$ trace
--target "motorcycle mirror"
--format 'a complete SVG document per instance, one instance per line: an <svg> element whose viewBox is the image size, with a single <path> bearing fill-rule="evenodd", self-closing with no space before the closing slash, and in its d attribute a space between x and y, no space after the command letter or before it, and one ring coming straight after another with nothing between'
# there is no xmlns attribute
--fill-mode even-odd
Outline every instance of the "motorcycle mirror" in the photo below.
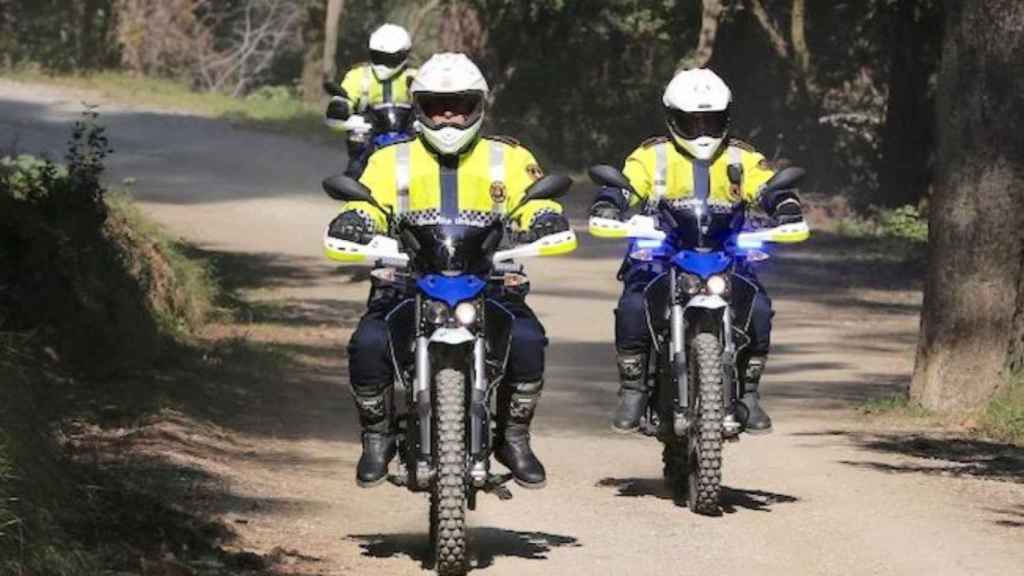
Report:
<svg viewBox="0 0 1024 576"><path fill-rule="evenodd" d="M592 182L597 185L623 189L633 192L633 188L629 181L622 172L612 166L604 165L596 165L588 168L588 174Z"/></svg>
<svg viewBox="0 0 1024 576"><path fill-rule="evenodd" d="M797 167L787 167L774 174L764 185L764 191L768 192L780 190L794 189L807 173L804 169Z"/></svg>
<svg viewBox="0 0 1024 576"><path fill-rule="evenodd" d="M572 185L572 181L568 176L556 174L551 174L543 177L536 181L528 187L519 203L507 216L511 217L526 204L531 201L538 200L552 200L564 196Z"/></svg>
<svg viewBox="0 0 1024 576"><path fill-rule="evenodd" d="M523 203L534 200L550 200L562 197L567 193L572 184L572 180L568 176L557 174L552 174L543 177L532 184L528 187L524 194Z"/></svg>
<svg viewBox="0 0 1024 576"><path fill-rule="evenodd" d="M361 183L347 176L341 174L329 177L323 180L322 186L327 195L333 199L340 201L349 202L359 201L368 202L376 205L376 201L372 197L370 189Z"/></svg>

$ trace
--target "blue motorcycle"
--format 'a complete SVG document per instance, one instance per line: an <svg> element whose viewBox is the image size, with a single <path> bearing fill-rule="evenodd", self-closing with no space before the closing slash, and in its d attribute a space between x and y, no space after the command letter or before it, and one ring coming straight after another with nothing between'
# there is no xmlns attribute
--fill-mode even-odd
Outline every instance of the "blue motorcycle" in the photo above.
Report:
<svg viewBox="0 0 1024 576"><path fill-rule="evenodd" d="M697 514L719 514L724 440L737 440L749 415L739 399L744 395L737 368L737 351L748 339L742 319L747 318L756 286L746 282L732 282L732 273L769 256L760 250L765 243L795 243L808 239L810 231L805 222L745 231L746 207L725 209L709 206L706 200L690 199L659 203L647 214L636 215L627 221L591 217L588 231L597 238L631 238L628 257L635 262L658 263L663 271L645 290L645 312L654 343L648 373L650 398L640 430L662 441L665 478L678 498ZM588 172L594 184L635 192L625 175L611 166L594 166ZM793 188L805 172L795 167L779 171L765 186L767 192Z"/></svg>
<svg viewBox="0 0 1024 576"><path fill-rule="evenodd" d="M391 144L408 139L414 135L414 114L410 104L400 103L383 103L369 107L359 113L351 113L347 106L341 111L336 112L329 108L325 122L329 127L346 130L349 143L349 163L344 174L356 180L360 177L371 154L378 149ZM347 96L335 82L324 82L323 89L331 96Z"/></svg>
<svg viewBox="0 0 1024 576"><path fill-rule="evenodd" d="M487 297L489 285L507 288L526 285L526 278L516 260L527 257L567 254L575 249L578 241L571 230L543 237L523 245L511 245L510 223L527 201L558 198L566 193L572 182L566 176L548 175L533 183L517 208L487 228L450 223L415 227L396 220L390 211L377 204L364 184L342 175L324 180L324 190L334 200L369 202L388 216L389 235L375 237L366 245L324 236L325 256L337 262L375 266L372 274L378 282L410 295L387 316L391 352L400 388L405 391L405 409L398 414L399 443L397 472L388 478L394 484L430 494L430 548L438 574L459 575L466 573L465 511L475 509L477 492L493 493L503 500L512 497L505 485L512 475L491 473L493 395L505 372L514 317L500 303Z"/></svg>

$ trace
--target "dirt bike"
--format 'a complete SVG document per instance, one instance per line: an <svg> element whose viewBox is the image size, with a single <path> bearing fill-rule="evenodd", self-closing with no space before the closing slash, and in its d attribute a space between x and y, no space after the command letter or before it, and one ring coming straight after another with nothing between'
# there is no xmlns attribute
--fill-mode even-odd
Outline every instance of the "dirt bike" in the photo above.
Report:
<svg viewBox="0 0 1024 576"><path fill-rule="evenodd" d="M379 148L410 138L414 133L412 108L410 104L394 103L385 103L367 107L365 110L342 117L334 117L329 112L325 122L328 126L345 130L352 145L349 149L356 154L348 160L351 169L345 171L348 176L358 178L361 174L370 155ZM335 83L327 82L323 84L325 91L332 96L343 96L344 92Z"/></svg>
<svg viewBox="0 0 1024 576"><path fill-rule="evenodd" d="M571 230L542 237L528 243L501 249L512 219L527 201L561 197L572 184L566 176L547 175L532 184L517 207L488 227L448 224L412 226L397 222L391 212L379 206L363 184L342 175L324 180L325 191L336 200L369 202L388 215L389 235L375 237L366 245L324 236L326 257L336 261L378 266L371 272L377 280L411 295L386 317L398 383L406 393L405 409L397 416L399 442L397 471L389 480L414 492L430 492L430 550L439 575L461 575L467 571L465 511L475 509L478 492L492 493L505 501L513 496L505 485L512 474L495 474L490 470L492 450L492 397L505 372L514 317L500 303L487 297L487 285L516 286L526 282L517 258L566 254L576 249L577 239Z"/></svg>
<svg viewBox="0 0 1024 576"><path fill-rule="evenodd" d="M714 208L704 198L659 202L648 214L635 215L627 221L595 217L589 220L589 232L597 238L631 238L628 258L633 262L660 262L662 272L645 289L645 312L654 343L647 373L650 396L640 428L641 433L657 437L663 445L664 476L678 498L697 514L719 514L724 441L737 440L749 415L740 400L744 392L737 364L737 352L748 340L745 323L757 286L751 282L735 281L732 272L768 257L761 249L764 243L795 243L808 239L810 230L804 221L762 229L742 231L747 207ZM588 171L593 183L636 193L623 174L611 166L595 166ZM792 166L777 173L765 186L765 193L793 188L805 172Z"/></svg>

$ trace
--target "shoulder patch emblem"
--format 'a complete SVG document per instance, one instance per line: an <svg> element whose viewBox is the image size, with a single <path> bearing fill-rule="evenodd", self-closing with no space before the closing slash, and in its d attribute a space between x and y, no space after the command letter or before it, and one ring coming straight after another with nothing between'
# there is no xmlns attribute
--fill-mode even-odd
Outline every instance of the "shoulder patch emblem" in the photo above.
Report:
<svg viewBox="0 0 1024 576"><path fill-rule="evenodd" d="M498 135L487 136L488 139L496 141L515 147L520 147L521 145L519 141L513 138L508 136Z"/></svg>
<svg viewBox="0 0 1024 576"><path fill-rule="evenodd" d="M640 147L647 148L659 144L664 143L669 141L668 137L664 136L657 136L649 138L641 143Z"/></svg>
<svg viewBox="0 0 1024 576"><path fill-rule="evenodd" d="M501 204L505 202L507 198L507 189L505 185L502 181L493 181L490 187L490 196L494 204Z"/></svg>
<svg viewBox="0 0 1024 576"><path fill-rule="evenodd" d="M526 166L526 171L530 178L535 181L541 179L544 175L543 171L539 165L535 163L532 163Z"/></svg>

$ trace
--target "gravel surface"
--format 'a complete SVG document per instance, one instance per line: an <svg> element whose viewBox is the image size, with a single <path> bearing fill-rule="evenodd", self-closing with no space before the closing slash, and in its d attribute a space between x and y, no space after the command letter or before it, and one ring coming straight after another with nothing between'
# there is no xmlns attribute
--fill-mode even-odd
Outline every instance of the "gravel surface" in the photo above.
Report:
<svg viewBox="0 0 1024 576"><path fill-rule="evenodd" d="M583 236L575 257L531 261L532 301L549 334L547 386L536 423L535 447L549 470L548 488L536 492L513 488L515 499L505 503L484 495L469 517L474 574L619 574L1012 575L1024 571L1024 469L1020 450L982 444L965 453L939 436L903 429L883 429L856 416L855 408L866 399L892 393L908 383L916 335L919 296L913 292L880 288L866 279L844 275L842 267L807 246L780 256L766 266L765 278L778 310L772 358L762 388L776 425L774 434L729 444L725 452L725 515L703 518L675 505L661 481L660 446L651 439L615 435L607 422L616 401L611 315L618 289L614 276L623 247ZM235 128L225 123L180 112L100 104L116 152L110 163L111 181L134 179L133 191L149 214L204 249L228 255L253 274L247 297L277 305L285 317L247 329L250 336L296 349L300 364L242 425L225 428L228 438L219 449L190 454L192 463L217 475L227 492L212 510L238 532L237 546L260 553L286 549L280 571L297 574L423 574L428 500L392 486L360 491L353 481L360 443L346 384L344 346L365 301L367 286L359 274L341 274L320 257L320 236L335 207L319 190L319 179L343 166L342 148ZM70 122L94 95L0 81L0 145L60 157ZM579 189L568 205L579 226L588 195Z"/></svg>

